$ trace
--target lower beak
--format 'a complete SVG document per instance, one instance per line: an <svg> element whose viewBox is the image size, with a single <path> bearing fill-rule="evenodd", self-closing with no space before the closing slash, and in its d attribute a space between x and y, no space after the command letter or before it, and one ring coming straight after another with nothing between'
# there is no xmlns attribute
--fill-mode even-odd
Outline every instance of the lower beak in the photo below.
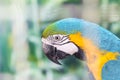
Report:
<svg viewBox="0 0 120 80"><path fill-rule="evenodd" d="M57 50L57 48L53 46L43 43L42 46L44 52L49 59L55 63L61 65L61 63L57 60L63 59L69 55L59 50Z"/></svg>

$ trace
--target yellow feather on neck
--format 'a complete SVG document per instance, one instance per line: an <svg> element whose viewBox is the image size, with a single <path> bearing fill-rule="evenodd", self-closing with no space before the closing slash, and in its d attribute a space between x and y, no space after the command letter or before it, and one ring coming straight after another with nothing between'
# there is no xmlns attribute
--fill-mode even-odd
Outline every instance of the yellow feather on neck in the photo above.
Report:
<svg viewBox="0 0 120 80"><path fill-rule="evenodd" d="M92 73L95 79L96 80L102 80L102 75L101 77L102 69L105 64L106 63L111 60L116 60L118 55L120 54L116 52L110 52L103 50L101 50L94 44L95 43L90 40L84 37L78 32L79 33L69 35L70 40L73 42L82 49L83 49L84 52L86 57L86 62L89 69Z"/></svg>

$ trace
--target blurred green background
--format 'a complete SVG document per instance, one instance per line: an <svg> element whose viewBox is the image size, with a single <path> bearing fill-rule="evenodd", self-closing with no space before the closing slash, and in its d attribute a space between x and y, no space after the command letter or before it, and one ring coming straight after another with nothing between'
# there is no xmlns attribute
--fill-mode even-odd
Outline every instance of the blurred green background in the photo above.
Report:
<svg viewBox="0 0 120 80"><path fill-rule="evenodd" d="M84 69L85 65L84 63L78 60L73 57L70 57L62 61L63 65L61 66L55 64L48 60L47 58L42 51L41 46L41 35L44 28L49 24L53 22L61 19L70 17L81 18L98 24L109 30L119 37L120 37L120 0L0 0L0 80L89 80L88 77L82 74L89 74Z"/></svg>

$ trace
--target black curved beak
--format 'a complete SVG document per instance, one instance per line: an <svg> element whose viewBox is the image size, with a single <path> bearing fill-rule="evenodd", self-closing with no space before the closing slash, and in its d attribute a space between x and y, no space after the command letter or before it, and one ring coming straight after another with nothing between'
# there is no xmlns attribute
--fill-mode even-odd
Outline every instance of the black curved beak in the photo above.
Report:
<svg viewBox="0 0 120 80"><path fill-rule="evenodd" d="M57 64L61 65L61 63L57 60L63 59L69 55L70 54L66 54L65 52L59 50L58 51L56 47L43 43L42 46L44 52L47 57L52 61Z"/></svg>

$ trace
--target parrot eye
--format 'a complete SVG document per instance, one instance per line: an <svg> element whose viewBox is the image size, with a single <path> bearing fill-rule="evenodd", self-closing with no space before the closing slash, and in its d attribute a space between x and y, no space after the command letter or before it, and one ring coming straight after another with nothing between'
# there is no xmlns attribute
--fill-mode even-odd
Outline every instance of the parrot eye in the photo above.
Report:
<svg viewBox="0 0 120 80"><path fill-rule="evenodd" d="M54 40L56 41L60 41L61 39L61 37L59 36L54 36Z"/></svg>
<svg viewBox="0 0 120 80"><path fill-rule="evenodd" d="M59 35L51 35L53 36L49 36L48 39L49 40L53 42L56 42L61 41L63 36Z"/></svg>
<svg viewBox="0 0 120 80"><path fill-rule="evenodd" d="M47 40L51 42L53 44L59 45L63 44L67 42L69 42L68 36L64 35L58 35L60 34L56 35L52 35L47 38Z"/></svg>

